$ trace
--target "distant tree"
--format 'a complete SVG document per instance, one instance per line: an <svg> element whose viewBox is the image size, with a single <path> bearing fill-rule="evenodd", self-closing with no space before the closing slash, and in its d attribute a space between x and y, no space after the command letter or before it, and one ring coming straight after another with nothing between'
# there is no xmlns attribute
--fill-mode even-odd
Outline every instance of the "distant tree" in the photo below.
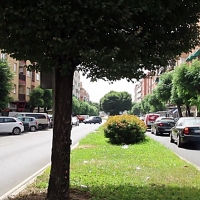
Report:
<svg viewBox="0 0 200 200"><path fill-rule="evenodd" d="M47 112L47 110L52 108L52 90L48 89L44 89L43 100L44 104L43 102L44 112Z"/></svg>
<svg viewBox="0 0 200 200"><path fill-rule="evenodd" d="M173 76L173 71L169 71L171 72L166 72L160 76L159 80L159 84L158 82L155 92L156 90L156 95L159 100L160 101L164 103L165 104L170 100L172 87L173 86L172 82Z"/></svg>
<svg viewBox="0 0 200 200"><path fill-rule="evenodd" d="M171 93L170 102L175 105L176 105L178 109L179 117L182 117L182 114L181 105L183 105L183 99L179 97L177 89L177 87L174 83L172 89Z"/></svg>
<svg viewBox="0 0 200 200"><path fill-rule="evenodd" d="M44 95L44 90L42 88L38 87L36 89L35 87L32 91L31 90L29 103L30 107L30 111L33 112L36 107L38 107L38 111L38 113L40 109L39 108L42 107L43 107L44 103L43 97Z"/></svg>
<svg viewBox="0 0 200 200"><path fill-rule="evenodd" d="M162 111L166 109L165 104L157 97L156 90L154 90L150 95L149 93L148 101L150 108L150 112L153 112Z"/></svg>
<svg viewBox="0 0 200 200"><path fill-rule="evenodd" d="M178 97L182 99L183 103L186 107L186 115L190 116L190 106L193 99L193 103L195 103L196 102L198 106L197 100L198 92L197 90L194 90L200 86L196 85L198 83L196 82L195 84L191 84L194 83L194 79L198 81L198 64L193 64L196 62L194 62L191 67L188 67L188 65L186 63L179 66L175 68L175 71L173 79L173 83L176 87L176 92L177 90ZM197 70L193 70L196 68L197 68Z"/></svg>
<svg viewBox="0 0 200 200"><path fill-rule="evenodd" d="M118 115L119 113L124 111L127 110L127 111L131 109L132 104L132 100L131 95L127 92L119 92L111 91L105 95L101 98L100 103L101 101L101 106L104 112L109 113L111 114L109 115Z"/></svg>
<svg viewBox="0 0 200 200"><path fill-rule="evenodd" d="M133 102L132 104L131 113L135 115L140 115L141 113L141 103L137 103Z"/></svg>
<svg viewBox="0 0 200 200"><path fill-rule="evenodd" d="M77 99L77 97L73 96L72 103L72 113L73 115L77 115L80 114L80 109L81 111L80 104L80 100Z"/></svg>
<svg viewBox="0 0 200 200"><path fill-rule="evenodd" d="M10 69L10 67L7 62L0 59L0 111L8 107L8 103L10 102L10 98L9 95L13 87L12 81L14 76Z"/></svg>
<svg viewBox="0 0 200 200"><path fill-rule="evenodd" d="M33 1L21 0L15 1L1 0L0 9L0 48L18 60L30 60L33 65L28 67L43 71L54 72L55 84L55 107L53 137L53 141L51 161L52 161L47 198L48 200L63 199L61 200L69 199L69 183L71 140L72 87L73 85L73 76L76 69L83 71L85 75L93 80L102 79L113 81L125 78L129 80L142 78L145 74L143 69L152 70L159 65L165 66L170 58L172 59L183 52L187 52L199 44L199 25L198 27L200 0L180 1L175 0L161 1L146 0L142 1L105 1L101 0L89 1L69 1L37 0Z"/></svg>
<svg viewBox="0 0 200 200"><path fill-rule="evenodd" d="M147 95L142 99L141 104L141 109L142 113L144 113L145 114L150 112L150 110L149 97L151 96Z"/></svg>

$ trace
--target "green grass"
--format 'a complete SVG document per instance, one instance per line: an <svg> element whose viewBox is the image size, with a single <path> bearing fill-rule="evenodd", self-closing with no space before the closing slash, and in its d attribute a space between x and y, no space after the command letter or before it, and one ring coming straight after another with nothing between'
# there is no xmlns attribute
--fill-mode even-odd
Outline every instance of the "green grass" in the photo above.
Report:
<svg viewBox="0 0 200 200"><path fill-rule="evenodd" d="M108 141L103 134L102 127L99 130L92 133L82 140L77 148L72 151L71 156L70 188L77 189L89 193L92 197L93 200L200 200L200 172L192 165L182 160L171 151L157 142L149 138L147 138L145 142L133 145L129 145L127 149L117 146L109 144ZM39 177L34 185L37 188L43 188L47 186L49 175L49 168L43 175Z"/></svg>

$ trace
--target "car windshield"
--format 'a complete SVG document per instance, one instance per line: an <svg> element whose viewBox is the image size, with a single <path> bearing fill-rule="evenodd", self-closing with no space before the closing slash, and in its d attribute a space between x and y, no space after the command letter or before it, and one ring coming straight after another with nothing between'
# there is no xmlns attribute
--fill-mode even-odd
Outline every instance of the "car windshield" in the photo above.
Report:
<svg viewBox="0 0 200 200"><path fill-rule="evenodd" d="M184 120L184 125L187 126L200 126L200 119L188 119Z"/></svg>

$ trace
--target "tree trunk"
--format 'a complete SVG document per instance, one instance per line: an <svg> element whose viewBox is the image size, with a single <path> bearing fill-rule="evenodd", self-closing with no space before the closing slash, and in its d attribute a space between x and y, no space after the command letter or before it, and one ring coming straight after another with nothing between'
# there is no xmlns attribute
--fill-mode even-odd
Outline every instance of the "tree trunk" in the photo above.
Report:
<svg viewBox="0 0 200 200"><path fill-rule="evenodd" d="M189 117L191 116L190 107L189 105L186 105L186 110L188 118Z"/></svg>
<svg viewBox="0 0 200 200"><path fill-rule="evenodd" d="M71 125L72 103L72 91L73 79L74 71L69 71L64 76L59 69L55 69L55 85L52 87L55 88L54 111L54 118L53 139L52 150L51 163L51 167L49 183L47 197L48 200L69 200L69 188L70 162L71 130L72 126Z"/></svg>
<svg viewBox="0 0 200 200"><path fill-rule="evenodd" d="M40 112L40 108L39 105L37 109L38 111L37 110L38 114Z"/></svg>
<svg viewBox="0 0 200 200"><path fill-rule="evenodd" d="M180 105L177 105L179 116L180 117L182 117L182 113Z"/></svg>

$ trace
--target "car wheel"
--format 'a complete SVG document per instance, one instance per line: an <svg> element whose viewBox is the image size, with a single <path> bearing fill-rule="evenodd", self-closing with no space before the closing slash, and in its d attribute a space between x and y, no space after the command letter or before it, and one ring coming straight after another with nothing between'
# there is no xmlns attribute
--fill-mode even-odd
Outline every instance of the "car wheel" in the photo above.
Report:
<svg viewBox="0 0 200 200"><path fill-rule="evenodd" d="M159 134L160 133L156 130L158 129L155 130L155 135L158 136Z"/></svg>
<svg viewBox="0 0 200 200"><path fill-rule="evenodd" d="M39 124L38 127L39 130L42 130L43 128L42 124Z"/></svg>
<svg viewBox="0 0 200 200"><path fill-rule="evenodd" d="M182 144L181 139L179 135L178 136L177 141L177 145L179 148L183 147L183 142Z"/></svg>
<svg viewBox="0 0 200 200"><path fill-rule="evenodd" d="M170 133L170 143L174 143L174 139L173 138L172 133Z"/></svg>
<svg viewBox="0 0 200 200"><path fill-rule="evenodd" d="M19 135L21 132L20 128L16 127L17 128L14 128L12 132L14 136L15 135Z"/></svg>
<svg viewBox="0 0 200 200"><path fill-rule="evenodd" d="M31 126L30 129L31 132L35 132L36 131L36 127L35 126Z"/></svg>

